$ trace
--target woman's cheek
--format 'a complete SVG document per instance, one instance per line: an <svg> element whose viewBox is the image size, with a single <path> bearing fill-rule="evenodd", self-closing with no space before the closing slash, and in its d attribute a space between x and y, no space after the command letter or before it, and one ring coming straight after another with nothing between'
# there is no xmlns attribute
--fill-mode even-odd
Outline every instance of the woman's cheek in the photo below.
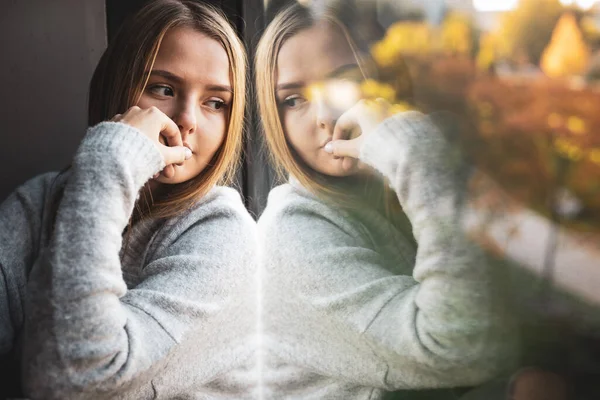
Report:
<svg viewBox="0 0 600 400"><path fill-rule="evenodd" d="M299 110L291 110L287 112L285 117L287 128L295 130L304 130L306 126L310 125L310 114L305 110L297 109Z"/></svg>
<svg viewBox="0 0 600 400"><path fill-rule="evenodd" d="M150 108L148 107L154 106L158 106L157 103L160 103L157 100L148 93L147 92L143 92L137 104L137 106L143 109Z"/></svg>
<svg viewBox="0 0 600 400"><path fill-rule="evenodd" d="M227 120L223 119L214 120L210 125L203 129L207 134L206 138L207 138L209 142L205 144L210 147L211 151L216 151L219 147L224 141L227 133Z"/></svg>

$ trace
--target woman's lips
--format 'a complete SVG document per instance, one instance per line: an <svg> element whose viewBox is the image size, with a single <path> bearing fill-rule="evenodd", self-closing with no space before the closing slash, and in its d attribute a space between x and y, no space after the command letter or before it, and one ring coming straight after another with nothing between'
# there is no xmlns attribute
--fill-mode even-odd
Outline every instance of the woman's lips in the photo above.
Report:
<svg viewBox="0 0 600 400"><path fill-rule="evenodd" d="M193 154L193 150L192 148L187 142L183 142L183 146L188 147L186 148L190 149L190 152L191 150Z"/></svg>
<svg viewBox="0 0 600 400"><path fill-rule="evenodd" d="M320 148L324 148L327 144L328 143L332 141L332 138L331 137L327 138L321 145Z"/></svg>
<svg viewBox="0 0 600 400"><path fill-rule="evenodd" d="M327 140L323 142L320 148L320 149L324 149L324 148L328 143L332 141L332 138L328 138ZM333 155L332 155L334 160L340 159L341 157Z"/></svg>
<svg viewBox="0 0 600 400"><path fill-rule="evenodd" d="M187 142L183 142L182 144L183 146L188 148L192 153L193 155L194 153L192 148ZM184 165L185 161L182 161L184 162L173 164L172 164L175 168L180 167Z"/></svg>

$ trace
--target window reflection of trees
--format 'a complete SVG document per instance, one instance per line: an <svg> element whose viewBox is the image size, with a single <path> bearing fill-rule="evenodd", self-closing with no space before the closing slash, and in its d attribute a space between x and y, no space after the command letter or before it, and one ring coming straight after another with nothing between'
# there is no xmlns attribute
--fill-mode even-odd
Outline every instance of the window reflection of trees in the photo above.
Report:
<svg viewBox="0 0 600 400"><path fill-rule="evenodd" d="M379 68L378 80L363 85L364 96L391 99L401 109L415 108L427 112L446 110L458 117L461 144L476 166L494 179L496 186L492 188L484 181L472 185L473 204L483 212L476 236L491 252L529 266L539 286L528 286L532 281L512 290L530 303L521 305L544 318L528 322L526 343L533 344L531 352L556 371L571 371L572 396L593 393L588 377L600 371L597 333L600 277L597 265L600 258L600 53L600 3L589 9L563 5L560 0L522 0L510 11L478 13L470 2L452 1L385 1L379 0L379 23L385 26L385 34L371 45L371 54ZM555 284L570 294L557 298L547 289Z"/></svg>
<svg viewBox="0 0 600 400"><path fill-rule="evenodd" d="M562 219L571 229L589 233L600 228L600 123L596 106L600 98L600 87L595 80L600 43L599 34L600 7L590 10L566 7L557 0L529 0L520 2L514 10L497 14L491 23L489 14L486 21L473 10L463 13L445 7L445 15L437 25L426 20L429 10L424 8L419 21L418 8L386 7L386 13L396 9L396 22L391 23L384 37L372 46L372 55L382 70L396 72L395 83L410 80L415 97L415 106L425 111L448 110L461 117L463 123L462 136L465 146L477 164L500 182L513 197L549 218L555 210L566 215ZM380 84L384 97L389 97L389 90Z"/></svg>

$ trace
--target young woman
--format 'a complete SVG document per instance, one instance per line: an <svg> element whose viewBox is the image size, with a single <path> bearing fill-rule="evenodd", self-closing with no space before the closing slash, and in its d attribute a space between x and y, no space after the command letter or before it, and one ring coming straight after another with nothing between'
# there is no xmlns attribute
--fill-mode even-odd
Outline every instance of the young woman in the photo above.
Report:
<svg viewBox="0 0 600 400"><path fill-rule="evenodd" d="M36 177L19 188L0 206L0 351L22 361L23 392L32 398L56 399L243 398L251 392L250 368L255 364L251 341L256 323L252 304L255 258L255 225L235 190L215 185L231 181L241 148L244 109L246 60L243 46L222 14L200 2L188 0L154 0L125 23L101 59L90 84L89 127L68 170Z"/></svg>
<svg viewBox="0 0 600 400"><path fill-rule="evenodd" d="M390 116L390 105L382 100L361 99L361 83L369 73L373 73L342 22L327 11L318 17L302 6L294 5L282 11L269 26L259 44L256 57L258 99L268 145L277 166L290 176L290 182L273 189L258 224L262 251L264 341L266 348L263 378L265 398L314 399L375 399L392 390L415 390L475 385L489 379L509 365L515 354L514 328L494 294L494 282L485 255L462 234L461 200L466 190L466 169L456 149L451 147L432 119L414 111Z"/></svg>

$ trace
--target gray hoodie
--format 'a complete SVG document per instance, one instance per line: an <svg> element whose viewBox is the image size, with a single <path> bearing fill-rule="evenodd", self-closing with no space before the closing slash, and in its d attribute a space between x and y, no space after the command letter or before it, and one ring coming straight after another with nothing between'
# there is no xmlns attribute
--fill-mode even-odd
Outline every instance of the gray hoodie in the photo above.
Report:
<svg viewBox="0 0 600 400"><path fill-rule="evenodd" d="M467 177L462 159L428 118L418 113L405 113L387 120L365 139L360 152L360 160L375 168L385 177L396 194L412 226L413 237L374 209L366 208L349 212L314 195L294 181L271 190L266 210L259 220L263 293L264 351L264 395L268 399L378 399L385 391L477 385L511 366L517 352L514 324L495 295L492 267L482 250L469 240L463 229L462 213Z"/></svg>
<svg viewBox="0 0 600 400"><path fill-rule="evenodd" d="M130 399L192 398L196 399L251 398L255 387L256 306L255 301L256 239L254 222L245 209L238 193L230 188L216 187L179 217L164 220L150 219L134 225L126 247L122 236L141 188L150 177L164 167L161 155L151 141L136 129L121 123L105 122L89 129L77 152L69 171L59 176L48 174L32 179L13 193L0 207L0 354L8 353L18 338L21 342L24 392L34 399Z"/></svg>

